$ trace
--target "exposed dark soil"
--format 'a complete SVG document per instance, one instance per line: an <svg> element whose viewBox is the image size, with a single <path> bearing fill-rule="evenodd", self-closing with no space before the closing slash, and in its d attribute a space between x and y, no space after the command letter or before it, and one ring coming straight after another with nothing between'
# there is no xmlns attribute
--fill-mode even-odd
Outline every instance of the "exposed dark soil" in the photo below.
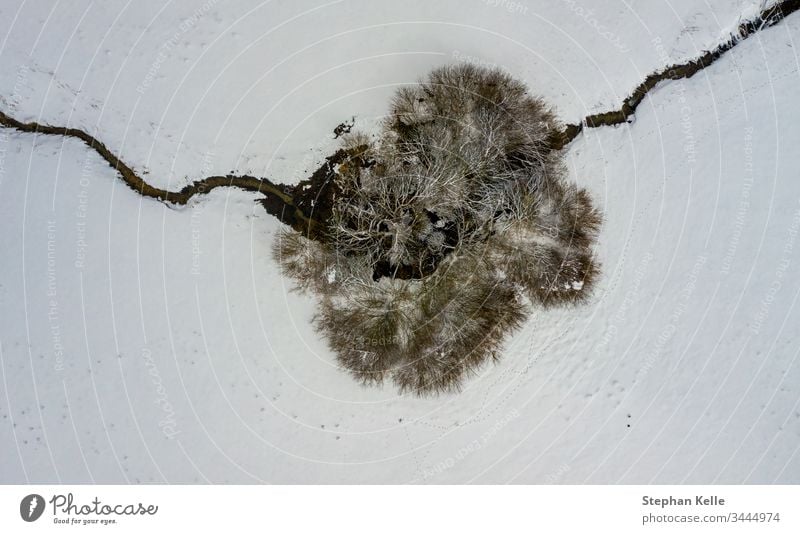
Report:
<svg viewBox="0 0 800 534"><path fill-rule="evenodd" d="M336 126L333 131L335 140L343 135L351 132L353 127L355 123L355 117L352 117L349 121L345 121Z"/></svg>
<svg viewBox="0 0 800 534"><path fill-rule="evenodd" d="M359 156L364 147L358 147L348 151L341 148L331 156L327 157L325 162L308 178L293 186L279 185L275 187L281 188L285 195L267 194L260 202L265 208L267 212L277 217L285 224L313 239L324 240L324 221L329 221L334 197L337 192L335 181L337 166L349 161L361 165L366 165Z"/></svg>

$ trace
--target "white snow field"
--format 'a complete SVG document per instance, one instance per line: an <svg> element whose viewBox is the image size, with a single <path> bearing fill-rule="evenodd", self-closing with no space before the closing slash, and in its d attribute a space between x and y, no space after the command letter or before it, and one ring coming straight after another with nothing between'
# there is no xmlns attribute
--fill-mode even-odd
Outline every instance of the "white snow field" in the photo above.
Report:
<svg viewBox="0 0 800 534"><path fill-rule="evenodd" d="M501 359L470 379L461 393L429 398L399 395L394 387L363 388L342 371L311 323L316 301L293 291L269 251L281 224L254 202L258 195L222 188L179 209L136 195L94 152L75 140L0 131L0 483L800 483L800 238L800 59L800 13L746 40L691 80L663 83L646 98L629 126L588 130L566 149L573 179L590 190L606 216L597 252L604 271L593 299L583 307L538 311L507 343ZM763 5L747 0L562 1L330 2L31 2L5 0L0 6L0 109L20 119L80 127L98 137L152 183L175 189L205 175L235 171L290 184L307 175L335 146L331 129L355 115L356 126L371 131L398 85L414 82L434 66L465 60L504 67L554 104L563 120L573 122L592 112L614 109L649 72L712 48Z"/></svg>

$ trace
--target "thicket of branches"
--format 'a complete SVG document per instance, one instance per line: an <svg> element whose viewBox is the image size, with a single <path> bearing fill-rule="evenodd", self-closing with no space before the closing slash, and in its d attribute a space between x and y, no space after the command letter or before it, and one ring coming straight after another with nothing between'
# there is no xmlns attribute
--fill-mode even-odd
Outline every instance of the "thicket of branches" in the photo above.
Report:
<svg viewBox="0 0 800 534"><path fill-rule="evenodd" d="M558 127L554 115L541 99L528 95L525 85L500 71L459 64L434 70L423 83L398 90L381 132L375 139L358 133L345 136L344 147L353 156L337 167L324 237L311 240L292 230L282 234L275 244L275 254L285 273L296 280L300 288L319 294L322 308L315 321L344 367L365 384L378 384L390 378L404 391L426 394L458 389L466 375L497 355L505 336L524 322L532 307L579 302L587 298L598 271L591 251L601 220L587 192L567 183L561 154L548 146L548 136Z"/></svg>

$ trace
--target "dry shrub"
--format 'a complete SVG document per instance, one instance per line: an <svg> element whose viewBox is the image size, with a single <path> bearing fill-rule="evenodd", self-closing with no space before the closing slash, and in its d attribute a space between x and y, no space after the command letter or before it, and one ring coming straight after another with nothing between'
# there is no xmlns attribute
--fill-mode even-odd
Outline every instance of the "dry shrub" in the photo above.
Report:
<svg viewBox="0 0 800 534"><path fill-rule="evenodd" d="M312 241L290 231L280 235L273 250L285 274L297 280L298 286L321 296L321 309L315 321L342 365L364 384L379 384L390 378L402 391L426 394L457 390L469 374L497 355L507 334L524 322L531 304L552 305L585 301L599 272L591 251L602 221L587 192L566 183L562 155L549 149L547 139L557 124L552 112L540 99L529 96L523 84L501 72L468 65L438 68L423 83L399 89L377 140L355 132L344 137L343 148L365 147L357 157L339 164L335 178L336 193L324 238Z"/></svg>
<svg viewBox="0 0 800 534"><path fill-rule="evenodd" d="M477 370L487 359L495 358L505 336L508 332L521 326L527 316L527 310L512 284L500 278L483 259L467 258L440 266L445 272L425 280L425 290L418 300L421 306L424 322L418 330L417 351L407 354L404 361L394 372L393 379L402 391L428 392L441 392L459 389L466 375Z"/></svg>
<svg viewBox="0 0 800 534"><path fill-rule="evenodd" d="M308 239L299 233L289 229L281 229L273 243L273 254L281 268L283 274L296 280L299 289L307 290L312 289L322 292L326 285L328 273L331 267L328 256L323 251L323 245Z"/></svg>

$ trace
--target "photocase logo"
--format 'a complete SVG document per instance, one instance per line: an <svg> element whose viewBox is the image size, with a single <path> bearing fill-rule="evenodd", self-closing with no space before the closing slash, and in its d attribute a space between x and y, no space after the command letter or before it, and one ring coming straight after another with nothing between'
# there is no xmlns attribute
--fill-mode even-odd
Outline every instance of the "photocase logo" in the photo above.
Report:
<svg viewBox="0 0 800 534"><path fill-rule="evenodd" d="M45 504L43 497L37 494L30 494L22 499L20 506L20 514L23 520L27 522L32 522L37 520L42 514L44 512Z"/></svg>

